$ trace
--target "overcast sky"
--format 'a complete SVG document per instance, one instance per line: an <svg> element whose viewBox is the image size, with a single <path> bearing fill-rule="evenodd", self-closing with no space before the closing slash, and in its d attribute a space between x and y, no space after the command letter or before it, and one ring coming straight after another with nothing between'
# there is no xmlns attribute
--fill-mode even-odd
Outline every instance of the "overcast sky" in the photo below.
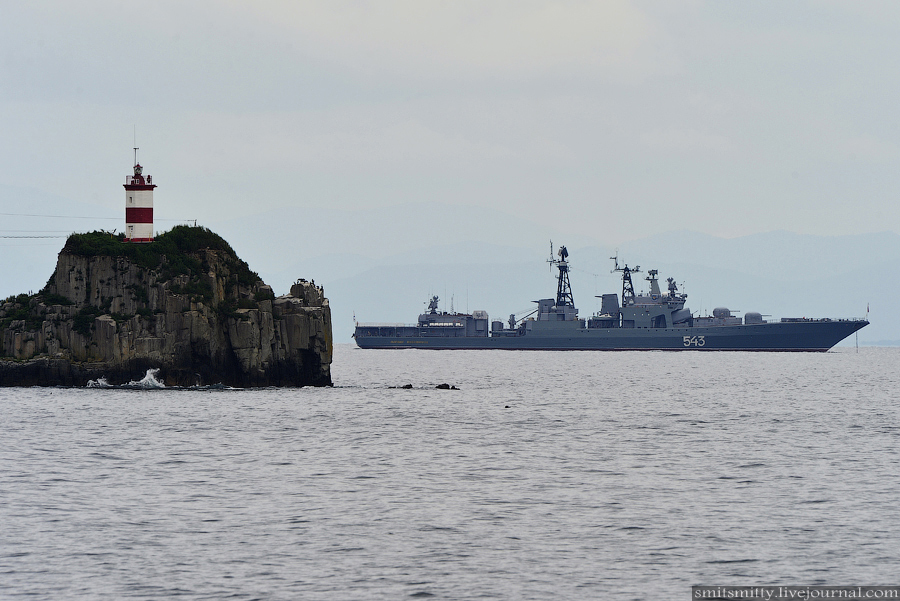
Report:
<svg viewBox="0 0 900 601"><path fill-rule="evenodd" d="M900 230L900 126L900 3L893 1L740 2L392 1L127 2L98 0L27 2L0 0L0 184L118 209L124 205L123 181L131 166L134 128L141 161L157 183L157 217L212 219L233 218L283 206L351 210L425 201L492 209L609 244L682 228L728 237L778 229L828 235ZM408 226L429 216L411 215Z"/></svg>

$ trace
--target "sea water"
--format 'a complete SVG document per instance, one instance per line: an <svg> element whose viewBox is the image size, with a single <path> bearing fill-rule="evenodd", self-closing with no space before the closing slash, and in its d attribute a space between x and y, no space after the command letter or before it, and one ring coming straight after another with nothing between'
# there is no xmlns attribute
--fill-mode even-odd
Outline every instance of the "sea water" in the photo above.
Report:
<svg viewBox="0 0 900 601"><path fill-rule="evenodd" d="M827 353L569 352L366 350L338 344L333 365L334 387L293 389L166 389L150 375L128 387L0 389L0 599L64 599L662 599L689 598L691 585L828 584L895 584L900 568L900 424L900 348L840 348ZM444 382L460 390L435 389Z"/></svg>

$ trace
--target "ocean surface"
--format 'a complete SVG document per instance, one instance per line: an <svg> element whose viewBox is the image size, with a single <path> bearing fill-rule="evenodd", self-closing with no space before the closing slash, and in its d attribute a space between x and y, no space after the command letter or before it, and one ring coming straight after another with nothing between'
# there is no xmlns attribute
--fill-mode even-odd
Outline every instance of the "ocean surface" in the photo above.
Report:
<svg viewBox="0 0 900 601"><path fill-rule="evenodd" d="M900 348L840 348L827 353L383 351L336 346L332 389L154 389L152 377L130 389L0 388L0 599L406 599L689 599L691 585L827 584L897 584L900 564ZM443 382L461 390L435 390Z"/></svg>

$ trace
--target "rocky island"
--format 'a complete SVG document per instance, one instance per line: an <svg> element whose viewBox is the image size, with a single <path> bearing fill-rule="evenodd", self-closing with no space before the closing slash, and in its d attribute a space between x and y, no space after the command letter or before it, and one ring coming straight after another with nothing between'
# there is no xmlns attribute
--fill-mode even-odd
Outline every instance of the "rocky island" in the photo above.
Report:
<svg viewBox="0 0 900 601"><path fill-rule="evenodd" d="M157 379L168 385L186 386L220 384L237 387L331 385L332 335L330 309L321 287L299 279L287 295L277 297L221 237L203 227L177 226L146 244L126 244L123 236L102 232L71 235L59 254L56 269L41 292L8 297L0 306L0 386L82 386L101 377L113 385L141 379L149 369L158 369Z"/></svg>

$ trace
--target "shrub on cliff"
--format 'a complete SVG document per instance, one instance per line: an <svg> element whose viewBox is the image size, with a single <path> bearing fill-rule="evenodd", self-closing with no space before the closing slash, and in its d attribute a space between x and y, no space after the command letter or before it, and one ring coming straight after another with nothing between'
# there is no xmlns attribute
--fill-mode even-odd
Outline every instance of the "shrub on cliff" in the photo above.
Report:
<svg viewBox="0 0 900 601"><path fill-rule="evenodd" d="M249 268L246 262L238 258L232 247L224 239L207 228L200 226L179 225L156 237L153 242L141 244L124 243L124 234L117 235L102 231L70 235L62 251L81 256L101 256L124 257L142 267L150 269L162 268L166 278L184 274L198 275L201 270L201 264L193 255L203 249L222 251L229 260L229 267L233 273L237 274L239 282L244 285L253 285L259 280L259 276Z"/></svg>
<svg viewBox="0 0 900 601"><path fill-rule="evenodd" d="M36 295L22 294L9 296L5 301L0 302L0 338L2 338L2 331L11 325L12 322L19 321L24 321L25 330L34 330L40 328L43 318L44 308L40 307L34 300Z"/></svg>
<svg viewBox="0 0 900 601"><path fill-rule="evenodd" d="M205 227L179 225L157 237L154 242L141 244L125 243L123 234L115 235L109 232L97 231L69 236L62 252L85 257L122 257L147 270L157 270L160 281L170 281L177 276L189 276L181 279L179 284L172 282L169 289L175 294L188 295L192 302L211 302L214 292L209 282L202 276L211 269L201 252L206 248L219 252L231 277L243 286L251 287L259 281L259 276L242 260L238 258L232 247L222 238ZM14 322L25 321L24 328L29 331L40 329L46 309L42 306L73 305L72 300L52 290L56 282L55 271L43 289L35 295L22 294L11 296L0 304L0 333ZM87 305L72 317L74 331L89 337L96 316L111 313L112 298L104 298L99 306ZM126 286L127 291L143 306L136 307L136 314L149 319L153 313L146 305L150 301L146 284L131 283ZM220 314L242 316L235 311L249 303L256 309L258 302L248 299L235 300ZM126 320L130 315L116 314L118 322Z"/></svg>

